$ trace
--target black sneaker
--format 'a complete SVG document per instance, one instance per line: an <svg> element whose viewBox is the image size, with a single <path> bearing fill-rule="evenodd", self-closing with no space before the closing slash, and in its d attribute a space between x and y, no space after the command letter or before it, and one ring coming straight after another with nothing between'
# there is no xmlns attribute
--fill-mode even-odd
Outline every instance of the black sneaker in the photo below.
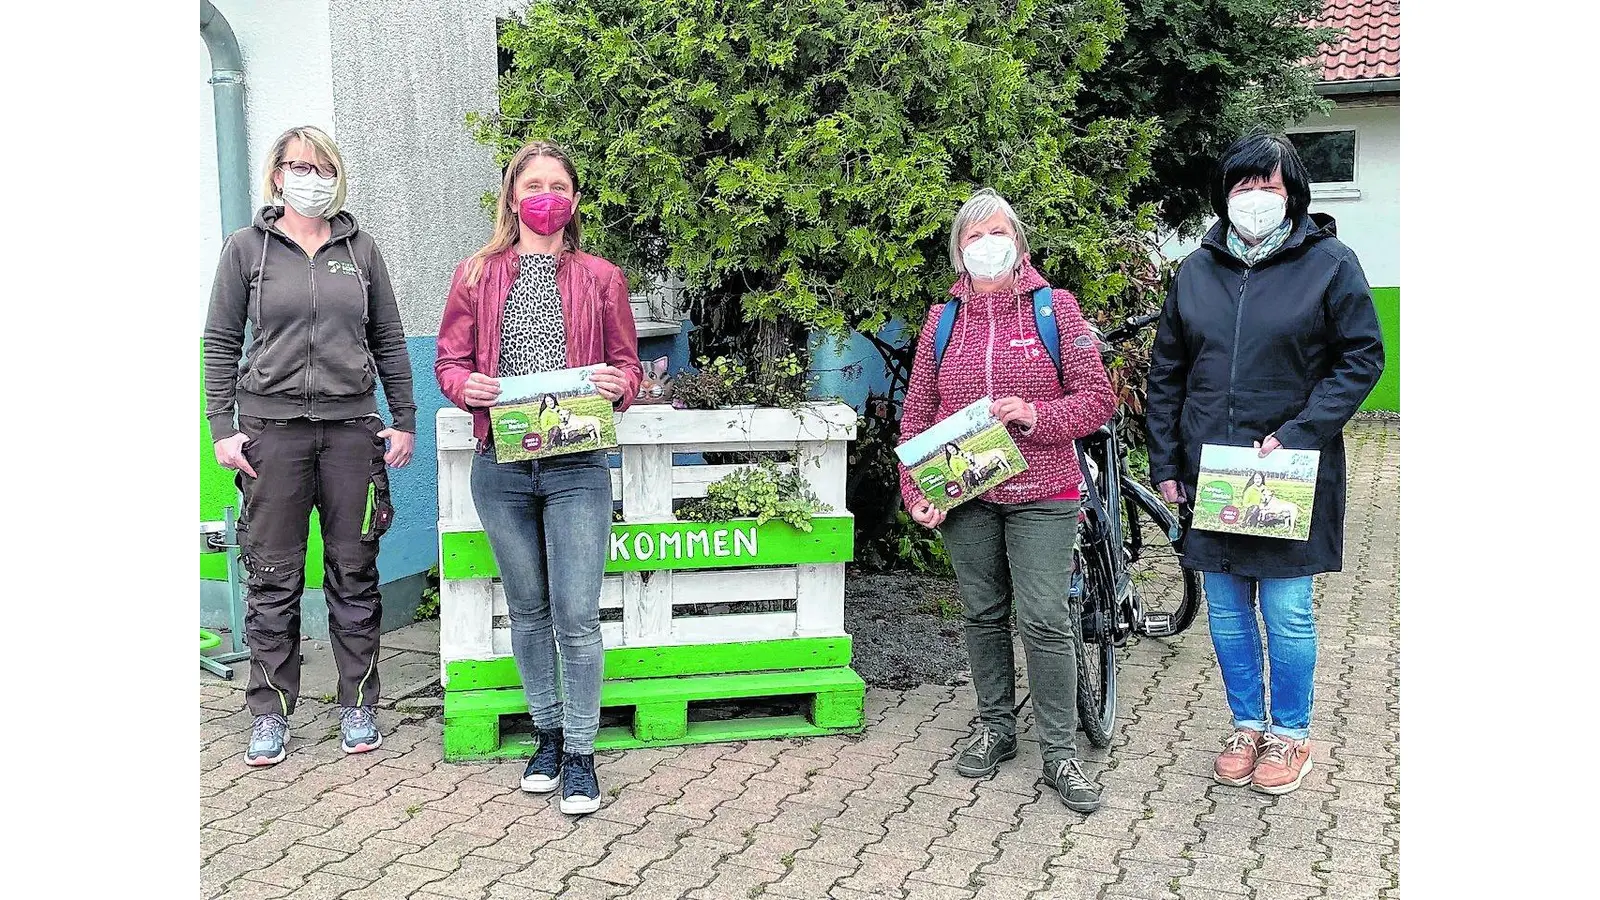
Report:
<svg viewBox="0 0 1600 900"><path fill-rule="evenodd" d="M534 793L547 793L553 791L558 787L563 753L563 732L559 729L550 731L537 730L538 747L526 766L520 785L523 791Z"/></svg>
<svg viewBox="0 0 1600 900"><path fill-rule="evenodd" d="M1013 759L1017 753L1017 741L1015 736L1004 736L987 726L979 725L976 735L958 757L955 768L958 773L967 777L981 777L994 773L1002 761Z"/></svg>
<svg viewBox="0 0 1600 900"><path fill-rule="evenodd" d="M601 801L593 754L566 753L563 760L562 779L563 796L560 805L561 812L576 815L592 813L600 808Z"/></svg>
<svg viewBox="0 0 1600 900"><path fill-rule="evenodd" d="M1044 773L1044 780L1057 791L1063 803L1074 811L1087 814L1095 811L1101 806L1101 789L1083 773L1079 759L1058 760L1049 766Z"/></svg>

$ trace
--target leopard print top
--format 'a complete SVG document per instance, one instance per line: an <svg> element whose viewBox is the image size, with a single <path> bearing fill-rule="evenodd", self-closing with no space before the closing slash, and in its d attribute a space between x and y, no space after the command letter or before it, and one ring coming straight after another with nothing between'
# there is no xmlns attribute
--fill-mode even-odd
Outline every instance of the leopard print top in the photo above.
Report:
<svg viewBox="0 0 1600 900"><path fill-rule="evenodd" d="M541 254L522 254L519 258L519 271L510 291L503 312L499 375L514 376L567 368L567 356L563 312L556 279L557 261L555 257Z"/></svg>

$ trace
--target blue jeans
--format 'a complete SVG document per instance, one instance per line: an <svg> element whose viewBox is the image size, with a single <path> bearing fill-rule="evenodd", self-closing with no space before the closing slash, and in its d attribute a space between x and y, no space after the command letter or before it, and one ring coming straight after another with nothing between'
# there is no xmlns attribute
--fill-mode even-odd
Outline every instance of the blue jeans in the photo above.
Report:
<svg viewBox="0 0 1600 900"><path fill-rule="evenodd" d="M591 754L598 727L604 655L600 631L599 603L612 515L611 483L604 450L529 461L496 463L491 451L474 456L471 474L472 498L496 560L508 604L513 652L534 724L541 730L562 730L567 752ZM563 702L557 691L557 646L560 650Z"/></svg>
<svg viewBox="0 0 1600 900"><path fill-rule="evenodd" d="M1222 573L1203 572L1210 631L1236 729L1251 729L1301 741L1308 737L1314 689L1313 678L1316 659L1316 633L1312 604L1313 580L1311 576L1282 579L1257 579ZM1256 596L1266 628L1271 690L1271 709L1267 707L1260 634L1256 620Z"/></svg>

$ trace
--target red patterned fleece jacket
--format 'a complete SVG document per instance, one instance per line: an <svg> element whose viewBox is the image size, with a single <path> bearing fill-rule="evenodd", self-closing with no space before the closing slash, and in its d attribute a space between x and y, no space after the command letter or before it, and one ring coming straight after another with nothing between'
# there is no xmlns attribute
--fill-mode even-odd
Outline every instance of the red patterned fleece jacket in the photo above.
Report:
<svg viewBox="0 0 1600 900"><path fill-rule="evenodd" d="M1028 469L984 494L983 499L999 503L1019 503L1053 498L1077 499L1081 480L1072 441L1092 433L1112 417L1116 402L1099 352L1074 296L1066 290L1054 289L1051 305L1058 324L1062 357L1061 379L1038 336L1033 320L1031 293L1047 283L1026 261L1013 291L974 295L969 278L963 275L949 292L961 298L961 309L935 378L934 337L943 303L933 306L921 331L908 390L902 410L901 441L906 441L979 398L1017 396L1034 404L1039 415L1035 427L1026 433L1014 424L1011 431ZM900 465L902 497L908 508L926 501L907 468Z"/></svg>

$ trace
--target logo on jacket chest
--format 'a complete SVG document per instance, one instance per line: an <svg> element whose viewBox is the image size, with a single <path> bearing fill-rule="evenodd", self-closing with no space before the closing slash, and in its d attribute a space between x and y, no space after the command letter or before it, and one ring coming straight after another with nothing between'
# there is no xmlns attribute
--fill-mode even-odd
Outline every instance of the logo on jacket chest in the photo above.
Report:
<svg viewBox="0 0 1600 900"><path fill-rule="evenodd" d="M1008 343L1009 348L1019 357L1026 360L1038 360L1044 352L1040 342L1037 338L1012 338Z"/></svg>
<svg viewBox="0 0 1600 900"><path fill-rule="evenodd" d="M359 278L360 274L358 269L353 263L346 261L334 259L329 259L324 263L330 274L345 275Z"/></svg>

